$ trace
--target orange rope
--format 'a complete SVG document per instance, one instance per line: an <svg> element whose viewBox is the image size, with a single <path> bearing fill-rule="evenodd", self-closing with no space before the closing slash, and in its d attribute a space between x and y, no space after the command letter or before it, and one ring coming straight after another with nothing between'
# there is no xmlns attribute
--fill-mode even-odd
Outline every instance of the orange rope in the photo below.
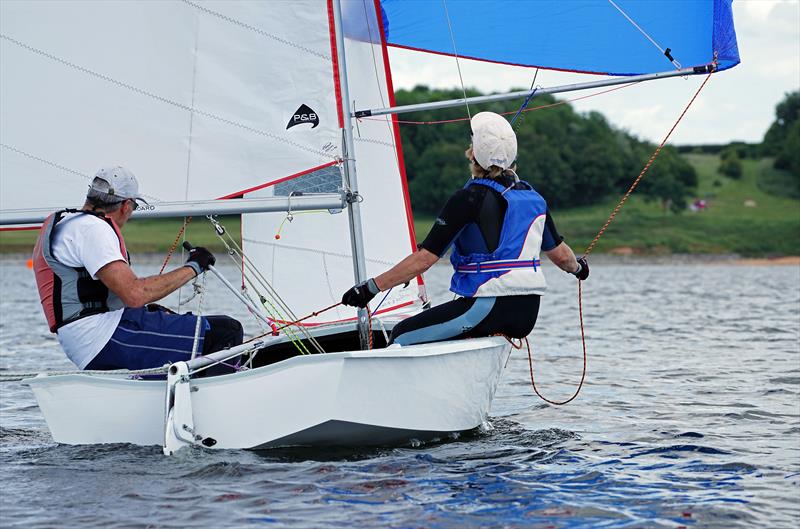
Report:
<svg viewBox="0 0 800 529"><path fill-rule="evenodd" d="M256 336L242 343L248 343L258 339L269 335L273 335L281 330L291 326L296 325L305 320L337 307L343 303L339 302L317 311L313 312L308 315L294 321L288 322L281 326L274 329L272 329L268 332Z"/></svg>
<svg viewBox="0 0 800 529"><path fill-rule="evenodd" d="M584 259L589 255L608 227L653 163L674 131L702 90L714 72L712 70L707 76L684 109L677 120L652 155L644 167L615 208L608 219L594 238L583 255ZM582 281L578 279L578 296L581 336L583 351L583 370L579 385L575 392L569 399L559 402L551 400L543 396L538 390L535 383L533 365L533 356L527 338L525 340L528 347L528 354L530 374L532 386L536 395L549 404L558 405L567 404L577 397L585 380L587 361L587 357L582 302Z"/></svg>
<svg viewBox="0 0 800 529"><path fill-rule="evenodd" d="M563 401L554 401L547 398L541 394L536 386L535 381L533 363L533 357L530 345L526 337L525 341L527 348L529 364L530 377L533 389L536 395L546 402L553 405L563 405L569 403L577 397L581 390L585 380L587 364L587 356L584 325L582 311L582 281L578 280L578 293L580 320L581 335L583 351L583 367L582 374L579 385L571 397Z"/></svg>
<svg viewBox="0 0 800 529"><path fill-rule="evenodd" d="M193 217L187 217L184 222L175 239L172 245L169 250L164 262L159 272L159 275L162 274L175 250L179 242L185 231L187 226L191 221Z"/></svg>
<svg viewBox="0 0 800 529"><path fill-rule="evenodd" d="M713 73L712 71L707 76L687 105L679 117L650 158L642 170L628 190L617 205L606 222L592 241L583 255L584 258L588 256L600 238L623 206L638 184L647 172L656 158L658 156L671 135L697 97L703 89Z"/></svg>

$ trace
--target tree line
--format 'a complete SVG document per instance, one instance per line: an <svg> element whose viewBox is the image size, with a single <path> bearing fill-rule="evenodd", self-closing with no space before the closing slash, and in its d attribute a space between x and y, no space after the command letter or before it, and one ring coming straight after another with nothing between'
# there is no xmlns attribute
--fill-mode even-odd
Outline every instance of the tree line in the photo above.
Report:
<svg viewBox="0 0 800 529"><path fill-rule="evenodd" d="M657 147L610 125L601 113L596 112L578 113L568 104L559 104L553 96L544 94L531 100L527 108L554 106L521 114L514 124L519 146L517 172L521 178L530 182L546 199L552 209L590 205L626 191ZM468 120L448 123L432 124L401 124L400 129L413 209L419 213L436 214L454 191L463 186L469 177L468 163L465 157L470 130ZM651 168L648 177L642 181L638 192L648 200L658 200L667 209L677 212L683 211L697 184L697 176L693 167L673 147L666 147ZM418 86L413 89L396 91L396 104L403 105L464 97L461 90L434 90L424 86ZM465 116L465 109L461 107L398 115L398 119L419 122L456 120ZM481 110L502 113L517 110L506 103L491 103L469 107L473 115ZM467 97L483 95L474 90L467 90Z"/></svg>
<svg viewBox="0 0 800 529"><path fill-rule="evenodd" d="M748 143L737 141L721 145L694 145L682 146L677 149L682 153L702 153L720 155L719 172L734 179L740 178L743 172L742 159L752 159L773 158L772 166L785 174L785 181L795 189L800 188L800 91L794 91L786 94L783 100L777 104L775 111L775 119L768 129L761 143Z"/></svg>

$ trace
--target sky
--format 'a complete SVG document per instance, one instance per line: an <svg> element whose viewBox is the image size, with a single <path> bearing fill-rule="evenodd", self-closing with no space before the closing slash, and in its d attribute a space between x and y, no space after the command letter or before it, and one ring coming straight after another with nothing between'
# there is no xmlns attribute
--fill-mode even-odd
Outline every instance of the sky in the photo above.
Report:
<svg viewBox="0 0 800 529"><path fill-rule="evenodd" d="M741 64L713 76L669 140L671 144L722 144L734 141L759 142L775 117L775 107L788 92L800 89L800 0L734 0L733 7ZM573 103L577 111L600 111L613 126L624 129L640 138L655 142L661 141L702 82L704 75L647 82L628 88ZM390 59L395 90L408 89L420 84L435 88L461 87L455 58L390 48ZM529 88L535 69L509 66L459 59L465 86L475 88L485 93L508 91L513 88ZM535 84L545 87L595 80L601 77L540 70ZM573 93L556 96L561 99L579 97L592 92ZM521 103L509 103L509 110L515 108Z"/></svg>

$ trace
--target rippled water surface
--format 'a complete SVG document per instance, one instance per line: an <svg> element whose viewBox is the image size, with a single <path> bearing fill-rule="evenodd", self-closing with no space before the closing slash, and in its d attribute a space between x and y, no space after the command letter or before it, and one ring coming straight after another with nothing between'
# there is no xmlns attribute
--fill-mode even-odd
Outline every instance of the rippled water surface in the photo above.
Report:
<svg viewBox="0 0 800 529"><path fill-rule="evenodd" d="M452 528L468 526L565 528L586 527L644 527L797 528L800 516L800 268L676 263L670 264L596 264L583 292L589 356L587 381L579 397L567 406L551 407L533 395L526 353L514 351L493 404L490 428L428 445L364 450L183 451L168 459L158 448L117 445L73 447L53 443L30 390L18 383L0 384L0 527L345 527ZM43 323L32 277L20 258L0 260L0 368L9 371L71 368ZM579 379L581 366L576 287L571 277L549 268L550 286L532 340L539 389L554 400L570 395ZM205 306L235 314L255 330L235 301L210 278ZM427 277L434 300L446 300L447 271L438 265ZM137 269L152 274L155 263ZM233 279L235 269L224 270Z"/></svg>

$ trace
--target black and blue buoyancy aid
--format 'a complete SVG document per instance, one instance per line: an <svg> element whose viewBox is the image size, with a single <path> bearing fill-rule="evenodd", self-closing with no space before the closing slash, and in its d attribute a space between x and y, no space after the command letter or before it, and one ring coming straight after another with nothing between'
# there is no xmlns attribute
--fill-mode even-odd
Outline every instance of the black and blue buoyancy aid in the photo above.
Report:
<svg viewBox="0 0 800 529"><path fill-rule="evenodd" d="M526 182L506 188L492 179L473 179L464 186L481 185L494 189L507 203L498 245L494 251L486 253L486 243L476 223L468 224L455 240L451 260L454 269L450 290L463 297L485 297L534 294L543 294L547 287L540 260L541 245L546 220L547 206L543 197ZM525 189L514 189L521 186Z"/></svg>

